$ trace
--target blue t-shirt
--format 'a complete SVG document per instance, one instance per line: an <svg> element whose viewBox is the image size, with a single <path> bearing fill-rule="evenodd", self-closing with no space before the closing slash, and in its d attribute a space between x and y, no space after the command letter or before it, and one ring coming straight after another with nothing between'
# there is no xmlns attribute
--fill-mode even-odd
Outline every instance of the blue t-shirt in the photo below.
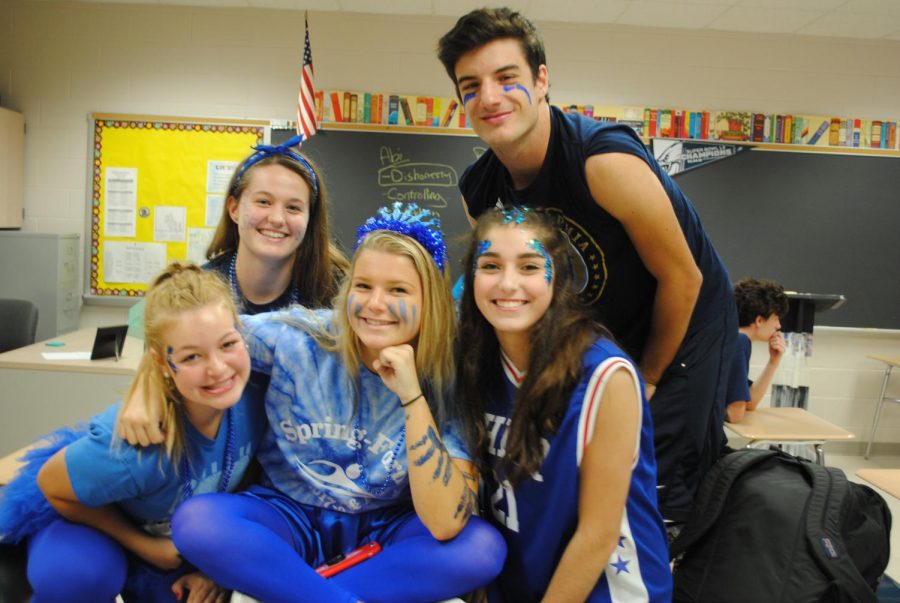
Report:
<svg viewBox="0 0 900 603"><path fill-rule="evenodd" d="M752 345L748 336L743 333L739 332L728 376L725 401L726 405L736 402L742 401L746 402L750 401L750 382L748 376Z"/></svg>
<svg viewBox="0 0 900 603"><path fill-rule="evenodd" d="M576 387L557 431L543 436L544 460L538 472L529 478L520 480L514 488L506 480L493 492L485 492L484 506L490 509L493 520L505 538L508 552L506 562L497 584L505 603L523 603L540 601L577 526L580 485L580 462L584 451L591 438L603 388L609 377L617 370L628 370L640 390L641 408L639 432L635 433L635 445L630 488L620 526L619 542L587 600L591 602L634 601L669 602L673 593L665 528L657 507L656 474L651 420L641 381L633 364L613 342L601 338L587 350L583 363L583 376ZM491 400L486 418L490 441L488 449L492 466L496 469L505 453L505 444L517 388L524 376L504 357L504 396Z"/></svg>
<svg viewBox="0 0 900 603"><path fill-rule="evenodd" d="M163 524L163 530L180 502L184 485L184 476L179 466L177 471L161 446L133 447L122 441L111 447L120 403L116 403L92 419L86 436L68 446L65 453L66 465L74 492L80 502L93 507L115 503L127 514L144 526ZM267 427L263 410L263 398L267 381L264 375L252 375L239 402L232 408L230 420L234 430L233 469L228 485L229 492L235 489L253 456ZM184 421L186 450L191 467L193 494L218 491L225 458L227 424L224 416L215 440L204 437L189 421Z"/></svg>
<svg viewBox="0 0 900 603"><path fill-rule="evenodd" d="M317 330L332 329L332 311L294 307L283 312L243 317L244 335L249 347L254 369L272 376L266 396L266 410L271 427L261 443L259 459L272 485L299 503L346 513L358 513L410 502L405 435L405 418L396 395L385 386L379 376L361 366L358 379L348 375L340 353L323 350L313 337L303 330L283 321L290 320ZM442 440L451 457L470 460L467 450L453 425L442 427Z"/></svg>

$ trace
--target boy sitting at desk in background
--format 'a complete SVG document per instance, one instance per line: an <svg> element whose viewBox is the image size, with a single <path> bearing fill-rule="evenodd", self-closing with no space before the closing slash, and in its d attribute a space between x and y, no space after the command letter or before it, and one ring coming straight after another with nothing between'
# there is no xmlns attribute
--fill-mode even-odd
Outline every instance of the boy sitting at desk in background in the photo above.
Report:
<svg viewBox="0 0 900 603"><path fill-rule="evenodd" d="M786 348L785 340L781 331L780 319L788 312L788 300L783 287L771 281L744 278L735 285L734 290L739 322L738 340L729 375L726 393L726 421L736 423L742 421L746 411L754 411L767 391ZM755 381L750 381L748 375L753 340L768 342L769 361Z"/></svg>

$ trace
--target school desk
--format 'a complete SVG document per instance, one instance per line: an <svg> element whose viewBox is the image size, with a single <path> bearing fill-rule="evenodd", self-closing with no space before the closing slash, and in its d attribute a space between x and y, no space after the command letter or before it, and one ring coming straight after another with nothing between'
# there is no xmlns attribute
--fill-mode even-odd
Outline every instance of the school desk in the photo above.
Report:
<svg viewBox="0 0 900 603"><path fill-rule="evenodd" d="M879 396L876 402L876 408L864 458L869 459L870 451L881 414L884 402L895 402L900 403L900 398L887 397L885 394L887 390L893 367L900 367L900 356L870 355L866 357L885 363L885 370Z"/></svg>
<svg viewBox="0 0 900 603"><path fill-rule="evenodd" d="M900 498L900 469L870 468L856 470L856 475L882 490L883 490L896 498Z"/></svg>
<svg viewBox="0 0 900 603"><path fill-rule="evenodd" d="M143 340L127 336L120 359L84 360L48 360L41 354L65 352L90 352L96 332L96 328L85 328L52 339L0 354L0 455L5 455L32 442L36 438L58 427L86 420L122 397L126 392L143 352Z"/></svg>
<svg viewBox="0 0 900 603"><path fill-rule="evenodd" d="M817 464L824 465L824 452L821 445L828 441L847 440L855 438L853 434L801 408L789 407L779 407L775 408L761 408L745 413L744 419L738 423L725 423L726 427L740 437L748 439L747 447L762 441L777 443L810 444L814 446Z"/></svg>

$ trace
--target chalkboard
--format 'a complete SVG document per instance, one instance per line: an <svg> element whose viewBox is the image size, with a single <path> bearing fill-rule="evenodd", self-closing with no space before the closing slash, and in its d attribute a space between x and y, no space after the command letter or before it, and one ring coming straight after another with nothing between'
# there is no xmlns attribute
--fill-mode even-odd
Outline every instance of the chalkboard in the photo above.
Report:
<svg viewBox="0 0 900 603"><path fill-rule="evenodd" d="M851 155L782 152L756 149L676 176L677 183L694 203L706 230L735 281L744 276L773 279L789 290L802 292L846 295L847 301L838 309L826 311L815 317L816 325L900 329L900 158Z"/></svg>
<svg viewBox="0 0 900 603"><path fill-rule="evenodd" d="M379 208L395 201L414 202L438 213L447 239L452 273L458 276L463 244L462 236L470 231L462 206L458 183L463 171L487 148L476 136L461 134L434 134L380 129L363 131L326 128L302 144L302 151L318 165L323 173L328 190L332 231L345 250L350 251L356 242L356 228ZM293 130L272 129L272 144L279 144L294 134Z"/></svg>

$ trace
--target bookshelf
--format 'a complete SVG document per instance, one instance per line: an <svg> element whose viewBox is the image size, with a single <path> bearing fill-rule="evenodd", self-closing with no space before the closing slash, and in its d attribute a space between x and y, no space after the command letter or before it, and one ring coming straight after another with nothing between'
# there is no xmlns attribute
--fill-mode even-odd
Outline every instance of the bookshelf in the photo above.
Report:
<svg viewBox="0 0 900 603"><path fill-rule="evenodd" d="M579 113L597 120L622 123L631 126L646 143L655 138L707 141L721 143L760 145L772 150L853 153L888 156L900 156L900 137L897 130L898 121L885 118L869 118L788 113L767 113L740 111L580 104L557 104L563 111ZM464 133L471 128L457 98L338 90L325 90L316 93L317 117L322 124L393 127L406 131L410 128L424 128L427 133Z"/></svg>

